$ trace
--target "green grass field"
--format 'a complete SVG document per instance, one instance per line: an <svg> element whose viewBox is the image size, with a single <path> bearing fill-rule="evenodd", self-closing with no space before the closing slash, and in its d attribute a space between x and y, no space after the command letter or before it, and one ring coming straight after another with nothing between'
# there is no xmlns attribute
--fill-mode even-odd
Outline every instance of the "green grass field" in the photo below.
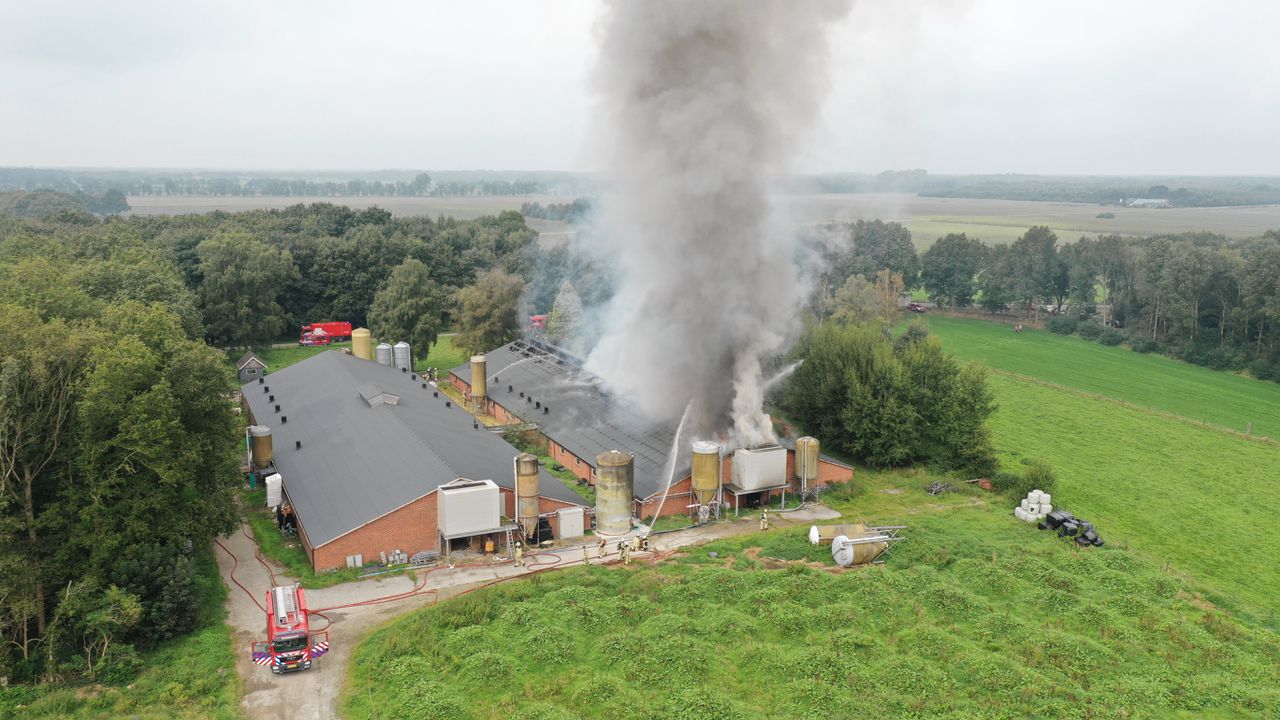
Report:
<svg viewBox="0 0 1280 720"><path fill-rule="evenodd" d="M911 534L884 565L831 574L804 562L829 563L828 550L807 545L802 527L714 542L663 565L565 570L458 598L383 626L358 648L348 674L343 706L347 717L536 718L660 717L664 718L1037 717L1149 718L1263 717L1280 709L1277 670L1280 652L1275 636L1244 624L1198 599L1196 586L1117 547L1085 552L981 506L952 503L949 510L906 517Z"/></svg>
<svg viewBox="0 0 1280 720"><path fill-rule="evenodd" d="M982 361L991 368L1054 383L1121 401L1240 431L1252 421L1253 433L1280 439L1280 385L1184 363L1158 355L1137 353L1122 347L1109 347L1074 336L1062 336L1033 328L1016 335L1007 323L927 315L924 322L943 340L946 349L961 359Z"/></svg>
<svg viewBox="0 0 1280 720"><path fill-rule="evenodd" d="M207 592L200 625L191 635L176 639L149 653L142 654L143 666L134 681L123 685L90 684L71 687L59 685L15 685L0 691L0 718L21 718L25 720L74 718L83 720L106 718L166 719L170 718L231 720L242 717L239 706L241 683L235 669L234 649L230 629L224 624L225 612L222 606L227 591L210 550L206 550L199 557L202 582Z"/></svg>
<svg viewBox="0 0 1280 720"><path fill-rule="evenodd" d="M1228 425L1248 414L1257 430L1279 428L1274 385L1040 331L1014 334L1002 324L929 317L948 350L998 369L991 380L998 407L990 423L1003 468L1017 472L1023 460L1044 459L1058 471L1053 502L1095 522L1108 546L1082 550L1012 518L1013 499L969 487L934 498L922 491L936 477L923 469L858 473L854 485L829 494L825 501L847 517L910 527L885 565L834 575L799 563L829 566L827 551L804 544L798 528L717 541L657 567L573 570L486 590L404 618L380 630L357 650L343 701L350 717L395 717L446 707L441 716L583 718L625 714L683 718L852 717L1095 717L1136 718L1275 717L1280 711L1280 625L1275 599L1280 596L1280 510L1267 500L1276 489L1280 446L1199 422Z"/></svg>
<svg viewBox="0 0 1280 720"><path fill-rule="evenodd" d="M426 358L414 357L415 369L421 371L428 367L441 368L443 376L451 368L463 363L469 358L469 354L453 344L454 335L441 335L430 349ZM325 351L332 349L338 350L351 347L350 341L324 346L273 348L256 353L268 365L268 373L275 372ZM233 361L239 358L239 354L231 353L236 356L229 359Z"/></svg>

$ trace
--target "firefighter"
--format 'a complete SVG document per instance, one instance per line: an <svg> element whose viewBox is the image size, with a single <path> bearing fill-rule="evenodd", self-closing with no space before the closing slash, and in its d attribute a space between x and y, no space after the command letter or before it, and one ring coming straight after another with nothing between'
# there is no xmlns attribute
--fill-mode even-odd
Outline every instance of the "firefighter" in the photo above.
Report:
<svg viewBox="0 0 1280 720"><path fill-rule="evenodd" d="M619 543L619 556L623 563L623 564L630 565L630 545L624 541Z"/></svg>
<svg viewBox="0 0 1280 720"><path fill-rule="evenodd" d="M606 551L607 543L604 538L600 538L597 543L598 555L599 559L604 559L606 555Z"/></svg>
<svg viewBox="0 0 1280 720"><path fill-rule="evenodd" d="M517 542L514 551L514 561L516 567L525 567L524 556L524 549L521 543Z"/></svg>
<svg viewBox="0 0 1280 720"><path fill-rule="evenodd" d="M584 565L589 563L589 547L586 543L582 547L583 557L583 561Z"/></svg>
<svg viewBox="0 0 1280 720"><path fill-rule="evenodd" d="M769 525L768 512L767 508L763 508L760 518L760 524L759 526L761 531L767 530Z"/></svg>

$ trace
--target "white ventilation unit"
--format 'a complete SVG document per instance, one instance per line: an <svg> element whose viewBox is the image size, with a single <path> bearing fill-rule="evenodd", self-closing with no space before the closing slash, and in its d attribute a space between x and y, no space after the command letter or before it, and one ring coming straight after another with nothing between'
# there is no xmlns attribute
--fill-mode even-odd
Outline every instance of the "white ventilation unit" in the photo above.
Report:
<svg viewBox="0 0 1280 720"><path fill-rule="evenodd" d="M580 507L564 508L557 511L558 519L558 538L571 538L583 536L585 532L585 518L584 509Z"/></svg>
<svg viewBox="0 0 1280 720"><path fill-rule="evenodd" d="M462 537L498 531L501 526L501 499L499 487L490 480L471 480L460 478L439 487L437 504L439 531L447 538Z"/></svg>
<svg viewBox="0 0 1280 720"><path fill-rule="evenodd" d="M752 449L742 448L734 452L732 466L732 484L746 491L754 491L787 484L787 450L779 445L766 445Z"/></svg>

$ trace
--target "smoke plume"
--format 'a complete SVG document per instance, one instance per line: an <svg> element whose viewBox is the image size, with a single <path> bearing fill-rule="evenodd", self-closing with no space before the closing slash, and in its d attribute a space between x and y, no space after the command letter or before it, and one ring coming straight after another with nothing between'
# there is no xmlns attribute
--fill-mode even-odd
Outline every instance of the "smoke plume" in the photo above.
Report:
<svg viewBox="0 0 1280 720"><path fill-rule="evenodd" d="M790 172L790 165L815 122L827 87L826 29L849 10L849 1L616 0L609 2L601 26L601 54L595 76L609 158L608 189L598 218L619 284L600 341L588 358L587 367L656 418L673 419L694 399L693 432L703 438L727 432L734 444L750 446L775 440L769 418L763 411L762 360L784 349L806 290L796 270L797 239L772 191Z"/></svg>

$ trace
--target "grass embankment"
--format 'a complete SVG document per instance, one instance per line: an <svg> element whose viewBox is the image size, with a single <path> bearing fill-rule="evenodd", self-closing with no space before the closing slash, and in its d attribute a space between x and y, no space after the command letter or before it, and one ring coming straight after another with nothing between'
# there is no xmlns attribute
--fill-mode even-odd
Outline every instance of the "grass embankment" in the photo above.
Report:
<svg viewBox="0 0 1280 720"><path fill-rule="evenodd" d="M338 350L351 347L350 341L321 346L299 346L283 348L271 348L256 353L261 360L267 365L267 374L275 372L331 349Z"/></svg>
<svg viewBox="0 0 1280 720"><path fill-rule="evenodd" d="M362 568L345 568L323 573L315 573L298 537L286 537L279 531L270 508L266 506L266 489L260 485L256 490L245 490L243 512L263 556L282 566L286 574L306 588L324 588L355 580L368 573L375 572L380 568L367 564ZM391 573L401 572L404 568L392 568Z"/></svg>
<svg viewBox="0 0 1280 720"><path fill-rule="evenodd" d="M807 545L802 527L717 541L663 565L580 569L548 574L451 600L383 627L355 651L343 704L348 717L581 718L620 716L688 718L1009 717L1124 717L1135 718L1261 716L1280 709L1280 648L1274 635L1247 626L1198 598L1198 587L1118 547L1082 551L958 494L940 500L947 511L871 518L910 523L909 539L898 545L887 564L838 574L769 558L829 563L828 549ZM914 486L881 507L920 502Z"/></svg>
<svg viewBox="0 0 1280 720"><path fill-rule="evenodd" d="M267 364L268 373L275 372L327 350L338 350L351 347L351 342L347 341L323 346L301 346L282 348L273 348L257 352L258 357ZM414 366L416 371L423 371L428 367L440 368L441 376L445 376L450 369L466 361L470 357L467 353L453 344L454 335L440 335L425 359L414 355ZM240 354L232 353L231 361L237 360Z"/></svg>
<svg viewBox="0 0 1280 720"><path fill-rule="evenodd" d="M981 360L993 369L1017 374L1100 395L1134 405L1171 413L1193 420L1241 431L1252 421L1254 434L1280 439L1280 385L1185 363L1157 355L1137 353L1119 346L1109 347L1082 339L1029 328L1019 335L1006 323L928 315L924 317L932 331L941 338L947 351L965 360Z"/></svg>
<svg viewBox="0 0 1280 720"><path fill-rule="evenodd" d="M223 604L227 592L210 549L206 547L199 555L200 578L205 591L197 628L190 635L172 640L141 656L142 666L133 682L118 686L94 684L79 685L15 686L0 691L0 718L21 718L28 720L43 718L178 718L227 720L241 717L239 705L241 683L235 669L235 651L230 630L225 623Z"/></svg>

